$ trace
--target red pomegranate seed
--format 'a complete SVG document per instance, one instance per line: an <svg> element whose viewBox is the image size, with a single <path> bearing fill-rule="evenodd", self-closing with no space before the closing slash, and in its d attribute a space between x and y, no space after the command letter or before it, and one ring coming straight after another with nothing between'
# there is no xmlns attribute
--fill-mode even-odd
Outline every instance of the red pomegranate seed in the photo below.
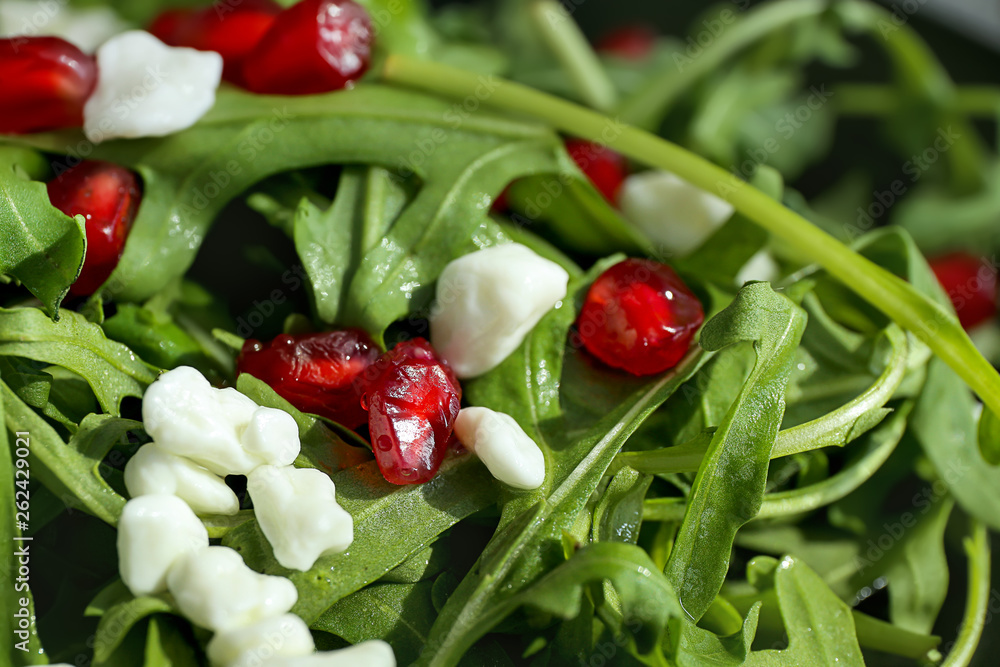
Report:
<svg viewBox="0 0 1000 667"><path fill-rule="evenodd" d="M248 373L268 384L280 395L301 411L321 415L352 429L367 423L367 414L360 403L364 390L364 373L380 354L378 347L364 331L353 329L301 335L280 335L265 345L254 339L245 342L237 363L237 374Z"/></svg>
<svg viewBox="0 0 1000 667"><path fill-rule="evenodd" d="M635 60L642 60L651 54L655 46L658 35L656 31L648 26L640 24L633 24L620 27L609 32L599 39L596 45L598 51L626 59Z"/></svg>
<svg viewBox="0 0 1000 667"><path fill-rule="evenodd" d="M639 259L628 259L613 266L600 275L588 292L577 323L580 338L585 348L604 363L640 376L659 373L676 365L687 352L693 337L703 321L704 315L701 303L671 268L655 261Z"/></svg>
<svg viewBox="0 0 1000 667"><path fill-rule="evenodd" d="M67 41L54 37L19 37L0 39L0 78L3 82L3 91L0 95L0 133L24 133L83 126L83 108L97 81L97 69L95 60Z"/></svg>
<svg viewBox="0 0 1000 667"><path fill-rule="evenodd" d="M242 72L246 87L256 93L297 95L322 93L341 89L362 76L369 66L373 33L370 17L365 9L351 0L304 0L283 11L255 48L246 57Z"/></svg>
<svg viewBox="0 0 1000 667"><path fill-rule="evenodd" d="M606 147L586 141L575 139L570 139L566 141L567 151L579 167L609 202L614 203L620 188L627 175L628 167L627 162L622 155Z"/></svg>
<svg viewBox="0 0 1000 667"><path fill-rule="evenodd" d="M82 215L87 219L85 224L87 247L84 264L80 275L70 289L71 294L82 296L93 294L109 277L117 265L141 201L141 187L137 176L129 170L111 163L100 161L85 161L69 169L46 185L51 204L69 216Z"/></svg>
<svg viewBox="0 0 1000 667"><path fill-rule="evenodd" d="M224 79L236 83L241 83L241 73L243 62L249 52L258 44L282 10L281 6L270 0L243 0L235 6L219 3L201 10L169 10L161 14L150 26L150 32L167 44L173 46L181 46L221 53L224 63Z"/></svg>
<svg viewBox="0 0 1000 667"><path fill-rule="evenodd" d="M440 359L425 339L418 338L400 344L380 357L374 367L373 378L365 395L364 404L369 412L369 428L376 461L385 479L394 484L411 484L427 482L435 475L448 450L454 423L460 409L461 387L447 363Z"/></svg>
<svg viewBox="0 0 1000 667"><path fill-rule="evenodd" d="M997 311L997 279L996 272L978 258L964 252L954 252L930 260L930 265L938 280L950 297L963 327L969 329L995 316Z"/></svg>

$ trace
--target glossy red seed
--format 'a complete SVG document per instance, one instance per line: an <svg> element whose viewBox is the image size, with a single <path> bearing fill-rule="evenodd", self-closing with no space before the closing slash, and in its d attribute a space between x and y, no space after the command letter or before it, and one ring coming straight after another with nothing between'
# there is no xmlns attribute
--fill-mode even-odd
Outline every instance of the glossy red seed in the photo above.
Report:
<svg viewBox="0 0 1000 667"><path fill-rule="evenodd" d="M606 364L639 376L659 373L676 365L687 352L694 336L704 319L702 304L671 268L655 261L639 259L628 259L613 266L600 275L588 292L577 323L579 337L586 349Z"/></svg>
<svg viewBox="0 0 1000 667"><path fill-rule="evenodd" d="M963 327L969 329L994 317L997 312L997 301L998 293L996 272L990 265L967 253L955 252L929 260L930 265L938 280L950 297Z"/></svg>
<svg viewBox="0 0 1000 667"><path fill-rule="evenodd" d="M631 60L642 60L651 54L655 46L658 35L656 31L648 26L640 24L633 24L620 27L609 32L599 39L595 48L600 52Z"/></svg>
<svg viewBox="0 0 1000 667"><path fill-rule="evenodd" d="M609 202L614 203L617 197L618 192L628 172L628 165L626 159L615 151L591 142L575 139L566 140L567 151L579 167Z"/></svg>
<svg viewBox="0 0 1000 667"><path fill-rule="evenodd" d="M342 89L362 76L370 64L371 46L374 35L370 18L366 10L352 0L304 0L283 11L261 40L245 59L242 72L246 87L256 93L297 95L322 93Z"/></svg>
<svg viewBox="0 0 1000 667"><path fill-rule="evenodd" d="M141 187L137 176L126 168L104 161L85 161L64 172L47 184L48 195L52 205L71 216L84 215L87 244L85 260L80 276L70 289L73 295L84 296L92 294L108 279L118 263L141 201Z"/></svg>
<svg viewBox="0 0 1000 667"><path fill-rule="evenodd" d="M360 403L364 392L365 373L380 354L378 347L364 331L352 329L309 334L281 335L266 344L253 340L246 341L237 362L237 374L248 373L268 384L280 395L301 411L321 415L352 429L363 425L367 420L367 414Z"/></svg>
<svg viewBox="0 0 1000 667"><path fill-rule="evenodd" d="M426 483L435 475L449 449L455 420L460 408L461 388L452 371L424 339L418 338L400 344L380 357L376 363L364 402L369 412L369 431L376 460L385 479L394 484Z"/></svg>
<svg viewBox="0 0 1000 667"><path fill-rule="evenodd" d="M217 3L202 10L169 10L160 15L150 26L150 32L167 44L217 52L223 57L224 67L223 78L240 85L243 62L249 53L261 40L282 10L281 6L270 0L243 0L238 4Z"/></svg>
<svg viewBox="0 0 1000 667"><path fill-rule="evenodd" d="M0 133L23 133L83 126L83 108L97 81L97 68L94 58L81 52L77 47L59 38L19 36L0 40L0 79L3 89L0 95Z"/></svg>

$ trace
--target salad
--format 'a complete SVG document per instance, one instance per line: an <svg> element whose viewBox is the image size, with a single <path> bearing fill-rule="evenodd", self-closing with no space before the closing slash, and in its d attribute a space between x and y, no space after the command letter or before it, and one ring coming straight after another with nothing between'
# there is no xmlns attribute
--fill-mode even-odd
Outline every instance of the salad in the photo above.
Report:
<svg viewBox="0 0 1000 667"><path fill-rule="evenodd" d="M863 0L728 1L706 8L686 35L665 36L640 25L613 29L592 44L574 21L574 2L503 0L431 10L418 0L255 0L11 3L0 6L0 359L3 573L0 663L122 666L523 665L989 665L996 654L990 530L1000 530L1000 337L996 326L997 152L982 137L1000 109L1000 88L957 85L911 25L908 3L887 9ZM867 180L868 157L855 159L824 191L803 193L794 186L829 154L846 120L871 127L900 175L886 185Z"/></svg>

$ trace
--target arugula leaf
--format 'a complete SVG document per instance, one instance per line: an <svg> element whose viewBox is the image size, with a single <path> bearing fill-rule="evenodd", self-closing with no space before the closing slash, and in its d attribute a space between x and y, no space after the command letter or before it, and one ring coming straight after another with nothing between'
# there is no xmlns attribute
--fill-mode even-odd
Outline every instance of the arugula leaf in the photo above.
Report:
<svg viewBox="0 0 1000 667"><path fill-rule="evenodd" d="M177 324L167 314L132 304L119 304L115 315L105 320L101 326L107 338L126 345L148 363L158 368L169 369L184 365L195 367L204 374L214 375L220 372L215 363L205 354L201 345L187 332Z"/></svg>
<svg viewBox="0 0 1000 667"><path fill-rule="evenodd" d="M640 473L630 468L624 468L615 474L594 511L593 524L593 541L612 541L636 544L642 517L642 503L652 481L652 476Z"/></svg>
<svg viewBox="0 0 1000 667"><path fill-rule="evenodd" d="M711 442L694 483L686 511L665 571L678 592L683 608L692 620L700 619L717 595L728 569L730 552L736 531L759 512L764 493L769 462L784 410L784 393L798 344L806 324L806 314L789 299L774 292L767 283L750 283L740 291L732 304L704 325L701 335L702 346L709 350L718 350L741 341L753 341L758 360L735 402L723 419Z"/></svg>
<svg viewBox="0 0 1000 667"><path fill-rule="evenodd" d="M50 204L45 184L30 179L24 168L35 170L30 162L37 156L23 149L0 146L0 239L0 273L14 277L41 301L47 313L54 319L58 319L60 303L79 274L86 250L86 235L82 216L69 217Z"/></svg>
<svg viewBox="0 0 1000 667"><path fill-rule="evenodd" d="M773 588L777 595L777 601L787 634L789 644L787 649L756 651L750 654L745 664L749 667L763 666L767 667L792 664L811 665L843 664L847 666L864 664L855 632L854 622L849 608L833 594L820 577L801 561L791 556L787 556L779 562L769 557L759 557L753 560L758 568L770 570L768 579L773 577Z"/></svg>
<svg viewBox="0 0 1000 667"><path fill-rule="evenodd" d="M106 610L100 618L94 642L94 660L96 664L107 663L136 625L146 618L158 613L178 613L164 597L148 596L136 598L129 596L130 599L123 600Z"/></svg>
<svg viewBox="0 0 1000 667"><path fill-rule="evenodd" d="M671 651L678 667L736 667L744 664L751 651L751 647L756 631L760 609L760 603L754 603L742 624L741 632L725 637L720 637L713 633L700 627L686 618L672 620L670 637L676 644Z"/></svg>
<svg viewBox="0 0 1000 667"><path fill-rule="evenodd" d="M111 415L118 415L120 403L125 396L141 397L145 388L155 379L155 373L124 345L107 339L99 326L89 322L80 314L70 311L58 322L53 322L36 308L0 309L0 355L22 357L63 367L83 377L94 392L103 410Z"/></svg>
<svg viewBox="0 0 1000 667"><path fill-rule="evenodd" d="M197 653L189 638L182 631L179 619L175 620L161 614L151 616L147 629L144 667L197 667L201 664L198 658Z"/></svg>

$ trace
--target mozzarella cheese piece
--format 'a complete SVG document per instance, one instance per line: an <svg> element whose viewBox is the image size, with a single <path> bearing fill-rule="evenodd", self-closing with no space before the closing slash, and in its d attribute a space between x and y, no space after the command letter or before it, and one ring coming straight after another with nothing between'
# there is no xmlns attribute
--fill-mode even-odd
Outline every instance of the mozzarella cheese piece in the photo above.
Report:
<svg viewBox="0 0 1000 667"><path fill-rule="evenodd" d="M461 410L455 423L454 432L461 443L480 458L494 477L507 485L520 489L536 489L543 483L545 478L545 457L539 447L510 415L481 407L469 407Z"/></svg>
<svg viewBox="0 0 1000 667"><path fill-rule="evenodd" d="M3 0L0 4L0 36L7 37L21 35L30 36L41 35L61 37L85 52L90 53L112 36L127 30L130 26L110 7L87 7L75 8L62 1L40 2L36 0Z"/></svg>
<svg viewBox="0 0 1000 667"><path fill-rule="evenodd" d="M240 510L238 498L221 477L185 458L179 457L165 451L154 443L141 446L124 468L124 482L132 498L153 494L177 495L197 514L215 514L234 515Z"/></svg>
<svg viewBox="0 0 1000 667"><path fill-rule="evenodd" d="M262 667L396 667L396 661L391 646L382 640L370 640L340 650L321 652L302 657L277 657L261 662Z"/></svg>
<svg viewBox="0 0 1000 667"><path fill-rule="evenodd" d="M780 275L780 270L776 262L770 253L765 248L754 254L740 269L735 278L736 285L740 286L749 281L761 281L772 282Z"/></svg>
<svg viewBox="0 0 1000 667"><path fill-rule="evenodd" d="M119 570L122 580L136 597L166 591L168 572L180 558L208 546L208 535L205 527L183 500L173 495L155 494L131 499L126 503L118 524L117 547L119 562Z"/></svg>
<svg viewBox="0 0 1000 667"><path fill-rule="evenodd" d="M731 204L710 193L700 189L672 173L664 171L647 171L627 176L620 191L618 202L624 217L636 226L666 254L687 255L699 246L731 217L734 210Z"/></svg>
<svg viewBox="0 0 1000 667"><path fill-rule="evenodd" d="M207 644L207 654L211 662L218 667L257 667L272 657L292 657L308 655L316 651L311 633L303 620L294 614L283 615L265 619L251 625L218 633Z"/></svg>
<svg viewBox="0 0 1000 667"><path fill-rule="evenodd" d="M292 582L283 577L260 574L247 567L239 553L227 547L209 546L186 554L173 565L167 576L168 589L175 599L178 609L189 619L196 624L220 633L254 624L264 619L278 617L288 612L297 600L297 591Z"/></svg>
<svg viewBox="0 0 1000 667"><path fill-rule="evenodd" d="M300 449L297 425L291 416L280 410L258 406L250 399L232 388L216 389L194 368L180 367L161 375L144 393L142 409L144 428L160 448L174 455L190 459L219 475L245 474L262 464L289 465L294 461Z"/></svg>
<svg viewBox="0 0 1000 667"><path fill-rule="evenodd" d="M320 556L345 551L353 541L353 518L336 502L334 482L324 473L315 469L267 466L261 466L249 474L247 488L252 499L257 520L262 531L272 546L275 558L284 567L302 571L309 570Z"/></svg>
<svg viewBox="0 0 1000 667"><path fill-rule="evenodd" d="M99 75L97 85L84 107L84 132L89 140L96 143L114 138L130 138L167 135L190 127L212 108L221 78L223 62L221 55L215 52L168 46L146 31L133 30L119 34L105 42L96 52Z"/></svg>
<svg viewBox="0 0 1000 667"><path fill-rule="evenodd" d="M544 315L567 296L568 273L557 264L541 257L522 244L505 244L471 253L450 262L444 269L437 283L435 308L430 317L432 345L450 365L459 378L476 377L496 367L521 344L525 337Z"/></svg>

